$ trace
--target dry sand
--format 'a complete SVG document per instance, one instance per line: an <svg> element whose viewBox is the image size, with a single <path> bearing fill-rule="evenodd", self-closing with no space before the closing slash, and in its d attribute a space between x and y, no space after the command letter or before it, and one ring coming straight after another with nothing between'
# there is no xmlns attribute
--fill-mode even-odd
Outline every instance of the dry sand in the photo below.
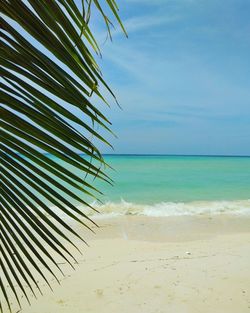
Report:
<svg viewBox="0 0 250 313"><path fill-rule="evenodd" d="M53 293L49 291L47 287L43 287L44 296L32 301L32 307L24 304L22 312L27 313L195 313L250 313L250 218L245 218L221 216L213 217L191 217L157 218L131 216L119 218L97 220L101 227L95 236L85 233L91 248L83 247L84 254L78 258L79 264L74 272L67 264L60 264L67 275L61 281L61 286L52 280Z"/></svg>

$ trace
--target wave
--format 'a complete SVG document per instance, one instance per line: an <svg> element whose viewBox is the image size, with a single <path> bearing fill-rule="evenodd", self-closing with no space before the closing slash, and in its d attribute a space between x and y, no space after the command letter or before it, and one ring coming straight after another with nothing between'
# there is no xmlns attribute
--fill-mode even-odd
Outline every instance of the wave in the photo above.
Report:
<svg viewBox="0 0 250 313"><path fill-rule="evenodd" d="M99 214L92 210L81 207L88 216L99 217L99 218L108 217L122 216L127 215L139 215L155 217L186 216L191 215L216 215L220 214L239 215L250 215L250 200L219 201L203 201L181 202L163 202L150 205L141 204L129 202L122 200L119 202L108 202L101 205L94 203L91 205L96 208L100 212Z"/></svg>

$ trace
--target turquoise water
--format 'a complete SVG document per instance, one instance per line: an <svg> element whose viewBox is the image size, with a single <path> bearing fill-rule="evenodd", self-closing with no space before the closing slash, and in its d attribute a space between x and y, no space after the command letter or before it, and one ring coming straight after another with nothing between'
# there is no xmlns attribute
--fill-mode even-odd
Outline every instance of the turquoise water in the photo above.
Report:
<svg viewBox="0 0 250 313"><path fill-rule="evenodd" d="M151 204L159 202L182 202L202 200L241 200L250 198L250 158L244 157L211 157L165 156L106 156L106 161L117 171L109 173L115 182L114 187L106 186L102 184L100 187L106 194L105 200L115 201L124 200L138 203Z"/></svg>
<svg viewBox="0 0 250 313"><path fill-rule="evenodd" d="M216 157L194 156L146 156L142 155L138 156L126 155L109 155L105 157L107 163L111 165L115 170L110 170L107 172L114 181L114 186L111 186L106 183L95 180L94 185L105 194L101 199L105 204L93 203L102 213L115 215L126 214L140 214L154 216L164 216L190 214L216 213L250 214L250 157ZM67 165L67 167L78 175L83 174L72 168ZM89 176L87 179L90 183L92 181ZM87 211L88 214L93 214L93 211ZM92 203L94 199L86 199Z"/></svg>

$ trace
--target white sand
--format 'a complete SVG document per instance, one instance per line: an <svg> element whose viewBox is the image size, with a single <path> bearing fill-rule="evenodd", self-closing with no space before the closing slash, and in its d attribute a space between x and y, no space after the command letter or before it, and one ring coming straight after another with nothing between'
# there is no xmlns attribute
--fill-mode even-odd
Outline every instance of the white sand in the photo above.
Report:
<svg viewBox="0 0 250 313"><path fill-rule="evenodd" d="M90 248L82 246L85 255L78 257L79 263L75 272L65 264L61 265L67 275L61 281L61 287L52 280L53 294L42 282L44 296L32 301L31 308L23 302L23 313L141 313L250 313L250 219L244 218L232 218L224 216L211 218L207 217L193 218L187 217L171 218L126 217L97 221L102 227L98 230L96 236L87 235Z"/></svg>

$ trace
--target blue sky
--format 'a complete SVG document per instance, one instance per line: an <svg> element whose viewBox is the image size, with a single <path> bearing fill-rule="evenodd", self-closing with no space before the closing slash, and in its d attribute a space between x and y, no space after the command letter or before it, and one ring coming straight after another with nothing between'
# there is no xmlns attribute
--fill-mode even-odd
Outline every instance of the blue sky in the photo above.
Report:
<svg viewBox="0 0 250 313"><path fill-rule="evenodd" d="M123 109L121 112L114 104L111 110L105 111L113 123L113 129L120 139L111 139L117 153L159 153L182 154L223 154L250 155L250 22L249 18L250 4L248 0L143 0L119 0L120 13L129 35L129 40L124 37L118 27L113 31L113 42L105 41L106 33L93 16L92 23L101 45L103 57L99 62L105 77L116 94ZM113 152L104 148L103 152Z"/></svg>
<svg viewBox="0 0 250 313"><path fill-rule="evenodd" d="M104 146L100 146L101 151L105 153L196 154L250 155L250 21L249 17L250 7L250 0L117 0L120 8L120 15L129 35L127 40L116 23L113 32L113 42L106 40L107 33L100 17L92 11L91 24L102 51L102 59L97 59L105 78L115 93L123 110L119 109L112 100L111 109L101 106L104 112L113 123L113 130L119 139L103 134L114 145L114 151ZM36 43L39 48L46 53L40 44ZM53 54L46 52L54 59ZM77 0L80 6L82 0Z"/></svg>

